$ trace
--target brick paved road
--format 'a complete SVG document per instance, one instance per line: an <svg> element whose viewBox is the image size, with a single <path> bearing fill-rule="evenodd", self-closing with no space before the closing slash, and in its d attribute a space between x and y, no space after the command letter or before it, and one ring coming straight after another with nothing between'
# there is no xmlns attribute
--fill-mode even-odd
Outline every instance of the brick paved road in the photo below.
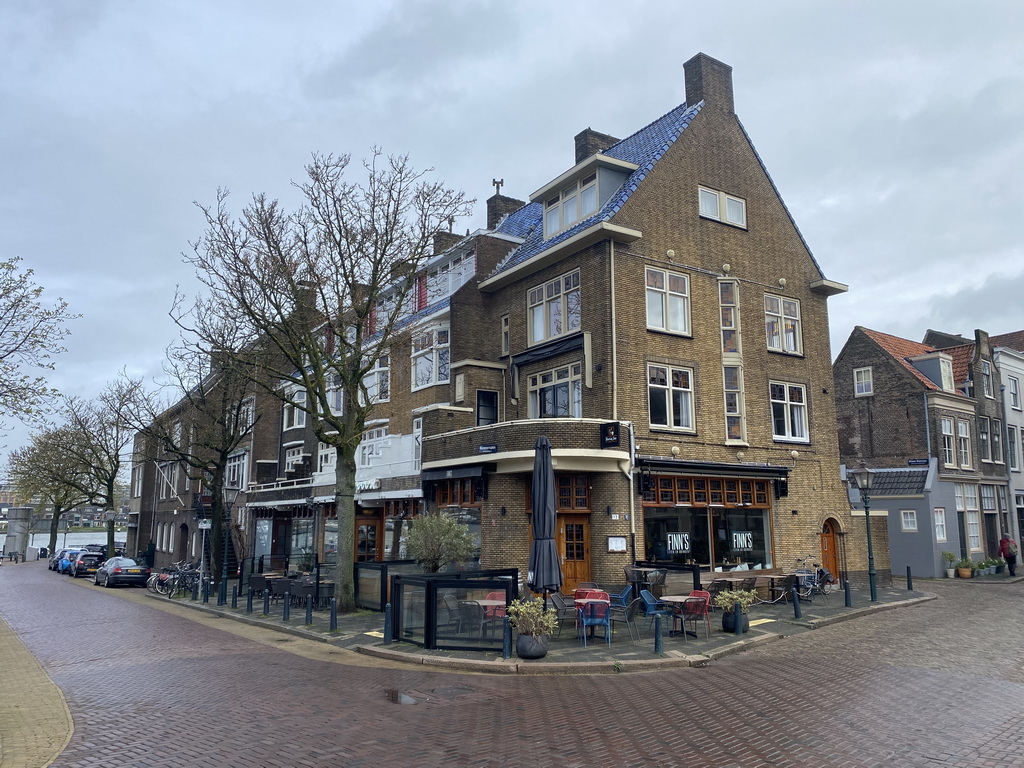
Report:
<svg viewBox="0 0 1024 768"><path fill-rule="evenodd" d="M591 677L498 677L391 667L298 639L170 607L164 612L135 592L105 590L57 576L32 563L0 571L0 612L64 692L75 722L74 734L54 767L131 766L135 768L334 766L519 766L590 768L594 766L786 766L1024 766L1024 674L1020 644L1024 585L918 584L942 598L913 608L886 612L797 636L699 668Z"/></svg>

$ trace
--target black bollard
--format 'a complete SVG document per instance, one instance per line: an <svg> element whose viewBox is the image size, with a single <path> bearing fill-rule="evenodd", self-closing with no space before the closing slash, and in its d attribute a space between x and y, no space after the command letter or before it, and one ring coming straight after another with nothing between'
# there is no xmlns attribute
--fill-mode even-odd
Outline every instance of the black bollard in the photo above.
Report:
<svg viewBox="0 0 1024 768"><path fill-rule="evenodd" d="M503 620L503 646L502 655L503 659L507 659L511 657L512 637L510 620L508 616L506 615Z"/></svg>
<svg viewBox="0 0 1024 768"><path fill-rule="evenodd" d="M253 590L250 586L247 591L246 612L247 613L251 614L253 610Z"/></svg>
<svg viewBox="0 0 1024 768"><path fill-rule="evenodd" d="M312 603L313 599L312 595L307 594L305 597L306 603L305 624L310 626L313 622L312 613Z"/></svg>
<svg viewBox="0 0 1024 768"><path fill-rule="evenodd" d="M283 596L283 600L282 621L287 622L290 618L290 592L286 591Z"/></svg>
<svg viewBox="0 0 1024 768"><path fill-rule="evenodd" d="M802 616L800 604L800 598L796 587L792 587L791 594L793 603L794 613L794 618L799 620Z"/></svg>
<svg viewBox="0 0 1024 768"><path fill-rule="evenodd" d="M209 588L210 586L209 581L204 579L202 586L202 602L206 605L209 601Z"/></svg>
<svg viewBox="0 0 1024 768"><path fill-rule="evenodd" d="M393 631L392 624L392 606L390 602L385 605L384 620L384 644L387 645L391 644Z"/></svg>
<svg viewBox="0 0 1024 768"><path fill-rule="evenodd" d="M734 623L734 635L742 635L742 607L740 603L736 602L733 607Z"/></svg>
<svg viewBox="0 0 1024 768"><path fill-rule="evenodd" d="M663 653L663 641L661 621L661 615L659 614L654 616L655 648L655 653Z"/></svg>
<svg viewBox="0 0 1024 768"><path fill-rule="evenodd" d="M337 631L337 609L336 598L330 598L330 631Z"/></svg>
<svg viewBox="0 0 1024 768"><path fill-rule="evenodd" d="M231 608L237 609L238 605L238 587L235 585L232 586L231 601Z"/></svg>
<svg viewBox="0 0 1024 768"><path fill-rule="evenodd" d="M913 583L912 579L911 566L907 564L906 572L907 570L907 591L913 591Z"/></svg>
<svg viewBox="0 0 1024 768"><path fill-rule="evenodd" d="M703 587L701 585L700 572L700 568L699 564L694 563L692 567L693 583L693 589L697 591L702 591Z"/></svg>
<svg viewBox="0 0 1024 768"><path fill-rule="evenodd" d="M191 598L194 602L199 600L199 580L197 579L193 581Z"/></svg>
<svg viewBox="0 0 1024 768"><path fill-rule="evenodd" d="M852 599L852 593L851 586L849 580L845 580L844 585L845 607L850 608L853 606Z"/></svg>
<svg viewBox="0 0 1024 768"><path fill-rule="evenodd" d="M263 596L263 616L269 616L270 612L270 590L265 588Z"/></svg>

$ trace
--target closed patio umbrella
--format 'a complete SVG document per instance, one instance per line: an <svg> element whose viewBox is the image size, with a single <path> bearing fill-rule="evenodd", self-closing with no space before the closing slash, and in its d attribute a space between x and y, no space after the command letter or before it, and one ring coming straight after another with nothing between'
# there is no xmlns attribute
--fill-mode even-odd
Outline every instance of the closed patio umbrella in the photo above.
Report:
<svg viewBox="0 0 1024 768"><path fill-rule="evenodd" d="M556 523L555 486L550 441L543 435L537 439L531 488L532 528L533 538L530 553L527 584L533 592L543 592L546 610L548 591L559 591L563 582L558 552L554 538Z"/></svg>

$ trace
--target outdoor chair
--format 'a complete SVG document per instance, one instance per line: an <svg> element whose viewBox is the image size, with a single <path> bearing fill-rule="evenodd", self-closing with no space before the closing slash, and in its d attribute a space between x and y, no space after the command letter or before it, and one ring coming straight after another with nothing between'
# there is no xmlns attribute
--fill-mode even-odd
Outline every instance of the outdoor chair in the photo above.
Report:
<svg viewBox="0 0 1024 768"><path fill-rule="evenodd" d="M485 615L488 620L493 621L500 621L506 614L506 606L485 606ZM486 594L486 599L491 600L506 600L506 593L503 591L493 591Z"/></svg>
<svg viewBox="0 0 1024 768"><path fill-rule="evenodd" d="M271 581L271 596L272 602L276 602L284 598L286 594L290 595L293 590L293 583L291 579L283 578L278 578Z"/></svg>
<svg viewBox="0 0 1024 768"><path fill-rule="evenodd" d="M600 588L598 584L594 582L580 582L577 586L577 590L582 589L599 590Z"/></svg>
<svg viewBox="0 0 1024 768"><path fill-rule="evenodd" d="M444 594L442 598L441 606L444 610L444 619L442 622L439 615L439 625L443 624L448 629L458 631L460 616L460 605L456 597L451 594Z"/></svg>
<svg viewBox="0 0 1024 768"><path fill-rule="evenodd" d="M636 590L637 594L642 587L643 581L643 572L633 566L623 566L623 569L627 583Z"/></svg>
<svg viewBox="0 0 1024 768"><path fill-rule="evenodd" d="M674 608L674 618L680 621L682 637L686 640L686 622L692 623L695 636L697 633L697 627L700 622L705 623L706 638L710 639L711 630L707 599L701 596L691 596Z"/></svg>
<svg viewBox="0 0 1024 768"><path fill-rule="evenodd" d="M715 579L708 587L707 591L709 595L709 603L712 612L716 609L713 601L715 596L720 592L729 590L731 586L729 582L723 579Z"/></svg>
<svg viewBox="0 0 1024 768"><path fill-rule="evenodd" d="M561 594L553 593L549 596L558 618L558 636L559 636L564 622L571 621L575 624L578 615L575 605L569 602Z"/></svg>
<svg viewBox="0 0 1024 768"><path fill-rule="evenodd" d="M672 611L666 604L661 602L648 590L645 589L641 591L641 598L644 604L646 621L645 622L645 627L652 623L655 616L672 617Z"/></svg>
<svg viewBox="0 0 1024 768"><path fill-rule="evenodd" d="M479 637L488 637L491 625L495 622L487 617L484 607L474 601L463 601L460 606L458 633L470 632Z"/></svg>
<svg viewBox="0 0 1024 768"><path fill-rule="evenodd" d="M625 623L630 633L631 640L635 645L639 640L640 633L635 620L637 614L644 602L642 598L636 598L627 605L623 606L618 606L614 605L610 607L610 620L613 626L616 623Z"/></svg>
<svg viewBox="0 0 1024 768"><path fill-rule="evenodd" d="M646 589L657 597L663 594L663 590L667 575L667 571L663 569L659 569L647 572L645 581Z"/></svg>
<svg viewBox="0 0 1024 768"><path fill-rule="evenodd" d="M611 614L610 605L603 602L593 602L578 607L578 630L585 648L587 644L587 636L590 628L600 626L604 627L606 643L610 646L611 642Z"/></svg>
<svg viewBox="0 0 1024 768"><path fill-rule="evenodd" d="M773 604L781 602L788 603L792 595L792 590L796 585L797 577L793 574L788 574L781 582L777 580L772 580L769 593L770 599L764 602Z"/></svg>
<svg viewBox="0 0 1024 768"><path fill-rule="evenodd" d="M632 598L633 588L631 585L627 585L621 592L610 595L611 603L613 606L624 607L628 605Z"/></svg>
<svg viewBox="0 0 1024 768"><path fill-rule="evenodd" d="M266 587L266 579L263 575L253 575L249 576L248 586L253 592L254 597L261 598Z"/></svg>

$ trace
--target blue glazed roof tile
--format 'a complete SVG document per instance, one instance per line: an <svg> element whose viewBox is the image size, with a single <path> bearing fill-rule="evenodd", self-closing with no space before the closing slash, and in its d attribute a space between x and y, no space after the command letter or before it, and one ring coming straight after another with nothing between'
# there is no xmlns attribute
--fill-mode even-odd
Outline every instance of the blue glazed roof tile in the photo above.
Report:
<svg viewBox="0 0 1024 768"><path fill-rule="evenodd" d="M688 126L701 109L704 101L690 107L683 103L640 130L605 150L604 154L639 166L607 201L600 211L548 239L543 239L543 206L539 203L530 203L508 216L495 231L524 239L523 243L511 251L489 276L493 276L527 261L543 251L564 241L599 222L606 221L616 214L644 180L649 172Z"/></svg>

